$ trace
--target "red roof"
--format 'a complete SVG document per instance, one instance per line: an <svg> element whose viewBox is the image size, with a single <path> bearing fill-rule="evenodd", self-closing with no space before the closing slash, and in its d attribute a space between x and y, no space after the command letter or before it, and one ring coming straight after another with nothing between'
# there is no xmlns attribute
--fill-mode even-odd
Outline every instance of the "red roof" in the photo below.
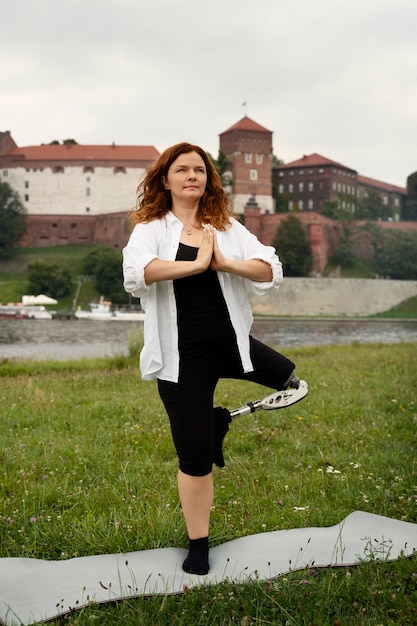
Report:
<svg viewBox="0 0 417 626"><path fill-rule="evenodd" d="M329 159L317 153L314 153L310 155L305 155L301 158L292 162L281 165L276 166L276 169L286 168L309 167L324 165L341 167L356 172L352 169L335 161Z"/></svg>
<svg viewBox="0 0 417 626"><path fill-rule="evenodd" d="M397 186L387 183L374 179L360 175L357 175L357 182L366 186L374 187L386 191L391 192L395 192L407 195L407 188Z"/></svg>
<svg viewBox="0 0 417 626"><path fill-rule="evenodd" d="M253 131L257 132L272 133L272 131L270 131L253 120L246 116L222 133L219 134L222 135L231 131L236 130Z"/></svg>
<svg viewBox="0 0 417 626"><path fill-rule="evenodd" d="M114 144L110 145L86 145L74 144L58 145L54 144L52 145L46 145L23 147L17 147L11 150L6 157L16 157L30 161L94 161L108 161L112 162L117 161L153 161L160 155L154 146L119 146Z"/></svg>

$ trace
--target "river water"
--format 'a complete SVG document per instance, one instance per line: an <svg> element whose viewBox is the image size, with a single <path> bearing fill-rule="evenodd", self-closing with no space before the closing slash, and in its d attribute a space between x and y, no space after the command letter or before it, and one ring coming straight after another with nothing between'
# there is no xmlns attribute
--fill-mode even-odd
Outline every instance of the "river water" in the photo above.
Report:
<svg viewBox="0 0 417 626"><path fill-rule="evenodd" d="M142 326L144 322L76 320L16 320L0 319L0 358L15 359L45 359L64 360L88 357L108 357L128 354L129 336ZM293 346L312 346L329 344L370 343L386 343L417 342L417 321L338 319L278 319L256 319L253 328L253 336L278 349Z"/></svg>

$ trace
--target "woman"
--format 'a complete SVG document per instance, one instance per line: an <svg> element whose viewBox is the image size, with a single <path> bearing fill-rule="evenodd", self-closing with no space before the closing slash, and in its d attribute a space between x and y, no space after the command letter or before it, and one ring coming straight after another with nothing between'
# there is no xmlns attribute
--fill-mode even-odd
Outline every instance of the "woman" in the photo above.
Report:
<svg viewBox="0 0 417 626"><path fill-rule="evenodd" d="M124 285L127 292L139 297L146 312L144 327L144 345L140 358L142 377L146 380L157 379L159 393L169 416L173 438L179 460L178 491L189 537L189 553L183 564L184 572L205 575L209 569L208 552L209 517L213 499L212 465L216 462L224 433L217 432L213 396L218 379L225 377L250 380L278 390L292 386L294 363L249 335L253 319L247 295L249 291L262 295L282 283L282 267L273 247L263 245L235 219L227 196L211 160L201 148L187 143L180 143L166 150L150 168L138 189L138 206L131 216L135 226L123 254Z"/></svg>

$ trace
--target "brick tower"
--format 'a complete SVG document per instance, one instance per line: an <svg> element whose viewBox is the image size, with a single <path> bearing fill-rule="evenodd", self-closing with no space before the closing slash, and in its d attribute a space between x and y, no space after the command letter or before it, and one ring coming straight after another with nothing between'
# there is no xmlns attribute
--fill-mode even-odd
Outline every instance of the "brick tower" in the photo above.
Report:
<svg viewBox="0 0 417 626"><path fill-rule="evenodd" d="M273 212L274 208L272 194L272 158L273 154L272 139L273 133L246 116L220 135L220 150L225 153L230 164L229 174L232 180L229 190L235 213L242 213L250 197L254 197L262 213Z"/></svg>

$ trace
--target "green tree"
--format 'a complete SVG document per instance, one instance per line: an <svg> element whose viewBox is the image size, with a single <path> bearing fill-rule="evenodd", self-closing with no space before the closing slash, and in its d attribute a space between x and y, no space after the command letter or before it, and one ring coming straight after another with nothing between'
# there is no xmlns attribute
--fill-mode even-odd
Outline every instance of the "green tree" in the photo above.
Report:
<svg viewBox="0 0 417 626"><path fill-rule="evenodd" d="M406 231L396 229L384 231L381 248L376 269L380 275L399 280L417 280L417 234Z"/></svg>
<svg viewBox="0 0 417 626"><path fill-rule="evenodd" d="M408 221L417 221L417 172L413 172L407 179L407 198L405 208L405 213L404 218Z"/></svg>
<svg viewBox="0 0 417 626"><path fill-rule="evenodd" d="M215 167L222 181L222 185L225 187L232 185L233 181L230 174L230 163L226 155L223 151L219 150L218 157L216 160L210 153L209 156Z"/></svg>
<svg viewBox="0 0 417 626"><path fill-rule="evenodd" d="M279 224L273 244L277 251L283 264L284 271L286 275L295 277L308 276L312 269L313 261L312 248L305 229L300 220L291 214Z"/></svg>
<svg viewBox="0 0 417 626"><path fill-rule="evenodd" d="M392 208L386 203L384 203L382 196L377 192L373 190L369 190L365 198L360 201L357 210L357 218L360 219L373 220L375 221L380 219L385 220L388 218L393 216Z"/></svg>
<svg viewBox="0 0 417 626"><path fill-rule="evenodd" d="M272 166L274 167L279 165L283 165L284 164L284 160L281 159L275 155L273 155L272 158Z"/></svg>
<svg viewBox="0 0 417 626"><path fill-rule="evenodd" d="M380 224L376 222L368 222L360 229L365 236L371 246L373 253L373 258L376 269L379 265L379 261L383 245L384 230Z"/></svg>
<svg viewBox="0 0 417 626"><path fill-rule="evenodd" d="M8 183L0 182L0 258L5 258L10 256L13 250L19 243L26 231L26 211L17 193L12 189Z"/></svg>
<svg viewBox="0 0 417 626"><path fill-rule="evenodd" d="M56 299L67 295L71 292L72 280L70 269L66 266L56 263L50 263L43 261L34 261L28 264L28 292L36 295L43 293Z"/></svg>
<svg viewBox="0 0 417 626"><path fill-rule="evenodd" d="M62 145L76 145L79 143L74 139L65 139L62 141ZM50 142L49 145L61 145L60 141L58 140L54 140Z"/></svg>
<svg viewBox="0 0 417 626"><path fill-rule="evenodd" d="M352 202L352 196L345 194L339 194L337 197L326 202L321 212L324 215L340 223L342 230L342 234L340 238L338 246L329 261L330 265L337 265L348 268L354 267L358 259L356 245L354 238L356 230L354 219L354 215L347 205Z"/></svg>
<svg viewBox="0 0 417 626"><path fill-rule="evenodd" d="M94 275L95 279L95 287L98 292L115 304L124 304L129 302L129 297L123 286L122 261L121 252L115 249L100 245L87 255L83 262L83 272L88 275Z"/></svg>
<svg viewBox="0 0 417 626"><path fill-rule="evenodd" d="M272 185L272 195L275 202L275 213L287 213L288 211L289 202L291 198L290 194L286 193L279 193L279 185L273 182Z"/></svg>
<svg viewBox="0 0 417 626"><path fill-rule="evenodd" d="M356 246L355 242L348 237L342 236L337 247L330 260L330 264L334 266L338 266L339 265L344 268L351 268L355 266L358 260Z"/></svg>
<svg viewBox="0 0 417 626"><path fill-rule="evenodd" d="M323 215L337 221L344 222L348 222L353 220L353 215L351 211L343 205L343 199L342 195L337 197L326 201L323 207L320 212Z"/></svg>

